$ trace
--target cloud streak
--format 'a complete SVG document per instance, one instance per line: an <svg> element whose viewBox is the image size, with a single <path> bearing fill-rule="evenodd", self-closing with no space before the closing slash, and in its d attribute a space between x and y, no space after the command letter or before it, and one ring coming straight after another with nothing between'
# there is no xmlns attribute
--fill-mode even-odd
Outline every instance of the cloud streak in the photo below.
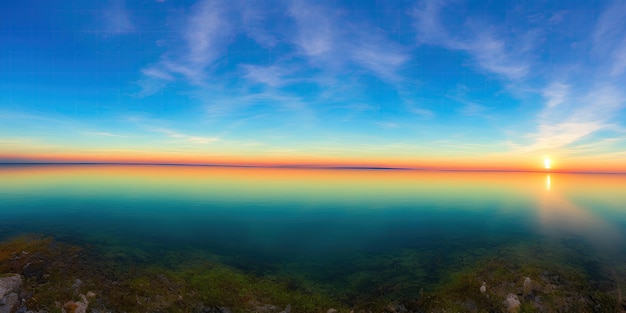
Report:
<svg viewBox="0 0 626 313"><path fill-rule="evenodd" d="M150 130L157 133L163 134L170 138L179 139L186 143L204 145L208 144L213 143L220 139L217 137L211 137L197 136L185 134L173 130L161 128L151 128Z"/></svg>
<svg viewBox="0 0 626 313"><path fill-rule="evenodd" d="M515 151L520 153L556 151L574 144L601 130L614 130L614 124L612 119L626 105L626 99L619 89L613 86L603 86L592 89L589 93L576 98L581 100L571 100L562 108L555 106L553 98L548 100L545 107L539 115L538 132L526 136L533 141L528 145L514 145Z"/></svg>
<svg viewBox="0 0 626 313"><path fill-rule="evenodd" d="M463 22L463 31L454 33L449 31L442 20L442 12L447 5L446 1L434 1L428 0L420 3L413 11L414 21L418 42L422 44L441 46L447 49L462 51L472 56L476 65L482 69L502 76L508 79L516 80L526 77L529 72L529 66L526 53L532 45L532 32L524 33L524 40L513 40L503 35L498 35L494 27L490 27L476 20L469 19Z"/></svg>
<svg viewBox="0 0 626 313"><path fill-rule="evenodd" d="M104 20L104 31L107 33L116 35L128 33L136 31L136 28L131 19L130 13L129 13L123 0L116 0L111 2L109 7L102 10L102 16Z"/></svg>

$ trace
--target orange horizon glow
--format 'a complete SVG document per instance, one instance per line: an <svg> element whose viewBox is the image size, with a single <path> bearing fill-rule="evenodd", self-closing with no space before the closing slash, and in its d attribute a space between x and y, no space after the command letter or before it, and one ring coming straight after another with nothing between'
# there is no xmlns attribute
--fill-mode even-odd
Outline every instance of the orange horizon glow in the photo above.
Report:
<svg viewBox="0 0 626 313"><path fill-rule="evenodd" d="M552 160L549 167L545 166L546 158L537 160L520 160L516 158L503 159L499 161L451 158L424 158L412 160L405 158L358 158L352 157L268 156L195 156L184 154L126 153L92 154L88 155L59 153L47 155L8 154L0 155L0 163L82 163L159 164L196 165L259 167L291 167L314 168L319 167L342 168L389 168L406 169L439 170L478 171L516 171L565 173L570 172L613 173L626 173L626 165L619 165L614 162L595 162L571 161L567 163L563 162L556 169ZM543 159L544 166L537 165Z"/></svg>

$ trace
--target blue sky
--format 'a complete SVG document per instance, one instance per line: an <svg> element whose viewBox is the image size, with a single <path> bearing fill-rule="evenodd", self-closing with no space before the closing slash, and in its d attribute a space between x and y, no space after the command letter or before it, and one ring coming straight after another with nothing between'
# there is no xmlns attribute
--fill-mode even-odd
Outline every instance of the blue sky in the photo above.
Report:
<svg viewBox="0 0 626 313"><path fill-rule="evenodd" d="M5 158L52 155L161 154L203 156L248 156L260 158L349 158L419 164L442 160L452 162L540 164L545 155L554 159L554 164L619 164L626 156L625 100L623 87L626 83L626 1L216 1L51 1L3 2L0 17L0 152Z"/></svg>

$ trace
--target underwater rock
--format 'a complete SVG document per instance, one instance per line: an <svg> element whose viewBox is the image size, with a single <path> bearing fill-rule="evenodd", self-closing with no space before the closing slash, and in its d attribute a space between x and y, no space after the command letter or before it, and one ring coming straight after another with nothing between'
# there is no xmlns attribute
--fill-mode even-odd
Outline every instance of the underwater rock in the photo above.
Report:
<svg viewBox="0 0 626 313"><path fill-rule="evenodd" d="M203 305L203 306L195 311L193 312L202 313L232 313L232 312L229 308L225 307L208 307Z"/></svg>
<svg viewBox="0 0 626 313"><path fill-rule="evenodd" d="M72 283L72 288L76 291L74 292L78 292L79 289L83 283L81 279L76 278L73 284Z"/></svg>
<svg viewBox="0 0 626 313"><path fill-rule="evenodd" d="M525 295L530 294L531 294L532 290L532 282L530 278L529 277L525 277L523 285L523 291Z"/></svg>
<svg viewBox="0 0 626 313"><path fill-rule="evenodd" d="M480 292L483 294L485 294L486 290L486 282L483 282L482 286L480 288Z"/></svg>
<svg viewBox="0 0 626 313"><path fill-rule="evenodd" d="M255 308L251 311L255 312L262 313L274 312L278 311L278 308L276 306L269 304L268 304L260 306L260 305L255 306Z"/></svg>
<svg viewBox="0 0 626 313"><path fill-rule="evenodd" d="M284 310L279 313L290 313L291 311L291 306L292 305L288 304L285 309L286 310Z"/></svg>
<svg viewBox="0 0 626 313"><path fill-rule="evenodd" d="M0 278L0 313L8 313L12 311L16 308L19 303L19 299L18 294L20 288L22 284L22 279L19 274L15 274Z"/></svg>
<svg viewBox="0 0 626 313"><path fill-rule="evenodd" d="M86 313L87 308L89 303L86 296L81 294L80 296L82 300L78 301L70 301L64 304L62 310L62 312L67 313Z"/></svg>
<svg viewBox="0 0 626 313"><path fill-rule="evenodd" d="M511 293L509 293L506 298L507 299L503 302L507 307L507 311L510 313L515 313L519 311L521 303L520 302L517 296Z"/></svg>
<svg viewBox="0 0 626 313"><path fill-rule="evenodd" d="M327 313L335 313L338 311L336 309L332 308L331 308L327 310Z"/></svg>

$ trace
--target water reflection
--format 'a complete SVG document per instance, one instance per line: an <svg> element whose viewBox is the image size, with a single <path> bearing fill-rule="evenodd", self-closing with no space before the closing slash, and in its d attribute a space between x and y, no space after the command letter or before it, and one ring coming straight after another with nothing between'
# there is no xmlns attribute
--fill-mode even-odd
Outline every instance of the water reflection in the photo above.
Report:
<svg viewBox="0 0 626 313"><path fill-rule="evenodd" d="M571 190L560 188L553 186L551 176L548 174L545 179L545 186L546 190L538 195L539 222L543 232L553 238L564 238L572 235L577 236L582 236L598 247L604 247L616 245L621 241L618 226L604 216L602 216L592 207L583 204L573 199L577 194ZM562 178L573 178L564 176Z"/></svg>

